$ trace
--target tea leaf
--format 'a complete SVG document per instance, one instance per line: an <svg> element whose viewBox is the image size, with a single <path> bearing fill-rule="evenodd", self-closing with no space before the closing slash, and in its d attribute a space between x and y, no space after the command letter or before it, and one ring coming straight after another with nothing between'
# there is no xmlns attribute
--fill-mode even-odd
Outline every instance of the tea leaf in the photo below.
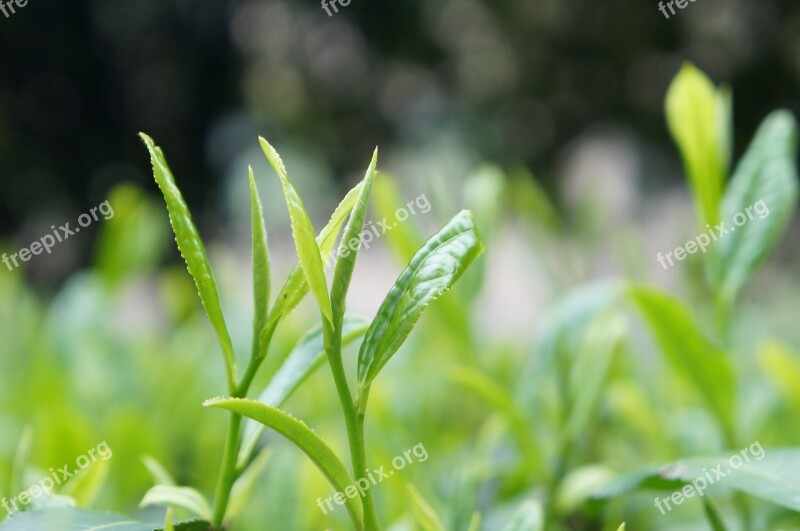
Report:
<svg viewBox="0 0 800 531"><path fill-rule="evenodd" d="M706 498L703 498L704 511L708 519L713 531L726 531L726 528L716 508L712 504L710 500Z"/></svg>
<svg viewBox="0 0 800 531"><path fill-rule="evenodd" d="M270 261L267 242L267 235L264 222L263 211L252 168L249 168L249 177L251 204L252 250L253 283L254 297L254 337L258 338L259 333L266 323L269 310L270 288ZM256 345L256 354L263 355L260 345Z"/></svg>
<svg viewBox="0 0 800 531"><path fill-rule="evenodd" d="M301 198L289 181L284 165L280 157L273 147L261 136L259 139L263 152L280 179L289 212L298 258L309 286L317 301L323 317L329 322L333 323L331 305L319 247L315 237L313 226L303 205Z"/></svg>
<svg viewBox="0 0 800 531"><path fill-rule="evenodd" d="M225 361L229 389L236 389L236 365L232 343L224 318L217 286L207 258L203 243L193 222L188 208L177 186L161 149L155 145L152 139L143 133L139 134L145 143L150 154L155 179L165 199L170 220L179 250L196 285L202 303L219 339Z"/></svg>
<svg viewBox="0 0 800 531"><path fill-rule="evenodd" d="M304 275L302 267L298 264L290 274L278 295L269 316L268 321L261 333L262 336L268 333L281 319L285 317L295 308L308 292L309 288ZM340 231L347 219L359 195L362 183L360 183L349 191L334 211L328 223L320 232L316 240L319 246L321 255L326 260L333 250Z"/></svg>
<svg viewBox="0 0 800 531"><path fill-rule="evenodd" d="M798 196L796 161L798 132L796 120L788 110L773 112L764 120L730 181L723 200L723 214L731 232L719 240L721 276L721 291L726 300L733 301L739 291L774 247L787 228L793 216ZM745 216L746 220L742 225L732 225L736 216Z"/></svg>
<svg viewBox="0 0 800 531"><path fill-rule="evenodd" d="M376 316L366 335L359 354L358 379L361 390L365 391L383 367L403 343L424 311L425 307L449 289L457 280L469 265L483 250L481 242L469 211L463 211L457 215L438 233L428 240L412 259L409 265L401 274L380 307Z"/></svg>
<svg viewBox="0 0 800 531"><path fill-rule="evenodd" d="M719 96L715 87L709 78L692 64L685 63L668 89L666 100L666 117L670 131L681 152L690 186L694 195L701 227L707 223L712 225L719 222L719 208L725 177L725 163L721 158L723 153L727 148L728 139L722 135L721 125L724 121L725 109L725 99Z"/></svg>
<svg viewBox="0 0 800 531"><path fill-rule="evenodd" d="M331 292L333 320L334 326L339 327L343 318L346 305L346 296L351 280L356 260L361 244L361 236L367 211L368 203L377 164L378 150L376 148L362 184L358 198L353 208L339 247L338 257ZM358 241L358 245L354 250L351 245L351 241Z"/></svg>
<svg viewBox="0 0 800 531"><path fill-rule="evenodd" d="M728 431L731 429L734 403L734 369L730 358L716 345L706 338L698 326L689 310L680 301L665 293L655 289L642 286L632 285L628 291L629 296L641 313L654 336L667 361L672 365L675 370L690 381Z"/></svg>
<svg viewBox="0 0 800 531"><path fill-rule="evenodd" d="M140 503L140 507L144 507L150 505L156 505L164 507L176 506L184 509L206 520L211 520L212 516L212 510L204 496L195 489L187 487L181 487L166 485L157 485L148 490Z"/></svg>
<svg viewBox="0 0 800 531"><path fill-rule="evenodd" d="M515 513L512 518L503 529L503 531L542 531L544 528L544 514L540 503L536 500L530 500L523 503Z"/></svg>
<svg viewBox="0 0 800 531"><path fill-rule="evenodd" d="M304 452L318 467L338 492L343 492L345 488L353 484L353 480L342 461L322 439L304 423L278 408L247 399L217 398L205 401L204 406L225 409L248 417L261 423L282 435ZM347 497L345 505L353 520L360 529L362 519L362 510L360 498L356 499Z"/></svg>
<svg viewBox="0 0 800 531"><path fill-rule="evenodd" d="M312 373L325 361L322 326L317 326L301 338L263 392L257 401L268 405L279 407L297 388ZM255 421L249 420L245 427L243 443L239 455L239 466L242 467L250 458L256 445L264 430L264 425ZM363 318L348 316L343 319L342 330L342 346L347 345L363 335L369 326L369 321Z"/></svg>

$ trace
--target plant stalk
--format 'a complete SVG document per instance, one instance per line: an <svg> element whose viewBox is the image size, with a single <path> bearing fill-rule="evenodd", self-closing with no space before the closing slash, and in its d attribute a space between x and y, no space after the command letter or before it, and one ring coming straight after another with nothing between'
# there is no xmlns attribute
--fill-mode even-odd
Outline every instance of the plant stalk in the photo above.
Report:
<svg viewBox="0 0 800 531"><path fill-rule="evenodd" d="M325 337L326 352L339 398L343 409L352 463L354 480L358 479L359 474L367 470L365 443L363 430L364 418L363 412L356 412L356 407L347 380L342 360L341 347L341 325L335 330L326 321L323 325L323 333ZM380 531L380 525L371 492L367 488L361 498L364 514L363 527L370 531Z"/></svg>

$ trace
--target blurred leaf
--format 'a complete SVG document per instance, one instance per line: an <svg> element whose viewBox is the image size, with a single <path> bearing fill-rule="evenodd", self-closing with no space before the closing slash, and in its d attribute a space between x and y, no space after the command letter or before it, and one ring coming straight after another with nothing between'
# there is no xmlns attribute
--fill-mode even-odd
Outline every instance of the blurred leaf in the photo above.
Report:
<svg viewBox="0 0 800 531"><path fill-rule="evenodd" d="M331 293L333 321L333 325L338 329L344 316L346 305L346 296L355 266L356 259L362 242L362 233L363 229L378 156L378 149L376 148L361 186L361 190L355 205L352 210L348 223L344 230L338 253L338 258L333 279ZM351 241L358 241L356 248L352 248Z"/></svg>
<svg viewBox="0 0 800 531"><path fill-rule="evenodd" d="M708 519L713 531L726 531L726 528L718 512L709 499L703 498L704 511Z"/></svg>
<svg viewBox="0 0 800 531"><path fill-rule="evenodd" d="M571 514L575 511L586 501L591 498L596 491L614 478L614 472L606 466L593 464L580 467L569 472L562 480L558 487L553 503L559 513L566 515Z"/></svg>
<svg viewBox="0 0 800 531"><path fill-rule="evenodd" d="M378 171L374 184L374 201L376 215L382 218L392 230L383 235L389 247L403 264L408 263L414 255L416 250L423 244L424 239L417 229L416 225L408 220L401 222L397 217L396 212L405 205L393 180L389 175Z"/></svg>
<svg viewBox="0 0 800 531"><path fill-rule="evenodd" d="M245 508L252 497L259 477L265 469L271 458L273 453L268 449L264 449L244 471L234 484L226 516L228 519L233 519Z"/></svg>
<svg viewBox="0 0 800 531"><path fill-rule="evenodd" d="M156 505L164 507L179 507L185 509L191 513L209 521L212 519L212 510L204 496L195 489L188 487L180 487L168 485L156 485L148 490L140 503L140 507L144 507L150 505Z"/></svg>
<svg viewBox="0 0 800 531"><path fill-rule="evenodd" d="M503 529L503 531L544 531L544 515L541 504L538 500L530 500L523 503L514 514L510 520Z"/></svg>
<svg viewBox="0 0 800 531"><path fill-rule="evenodd" d="M626 527L626 524L624 522L618 527L617 531L625 531Z"/></svg>
<svg viewBox="0 0 800 531"><path fill-rule="evenodd" d="M796 411L800 412L800 355L782 343L771 341L761 345L758 349L758 362L763 371L774 384L784 400L788 402Z"/></svg>
<svg viewBox="0 0 800 531"><path fill-rule="evenodd" d="M324 474L338 492L343 492L346 487L353 484L353 480L343 463L323 440L304 423L281 410L258 402L246 399L222 398L218 398L205 401L204 406L225 409L248 417L258 421L282 435L304 452ZM345 505L353 521L360 527L362 520L362 509L360 500L347 497Z"/></svg>
<svg viewBox="0 0 800 531"><path fill-rule="evenodd" d="M259 334L266 324L269 310L270 294L270 261L263 212L252 168L249 168L249 176L251 207L252 255L254 301L254 338L256 342L254 346L254 355L263 356L265 352L259 341Z"/></svg>
<svg viewBox="0 0 800 531"><path fill-rule="evenodd" d="M113 209L113 216L102 223L99 228L96 256L96 266L101 274L109 284L115 285L122 280L139 272L152 270L159 263L167 241L167 231L163 217L163 209L158 207L138 186L130 183L122 183L113 188L108 197L108 203Z"/></svg>
<svg viewBox="0 0 800 531"><path fill-rule="evenodd" d="M473 514L469 524L468 531L479 531L481 522L481 513L476 511Z"/></svg>
<svg viewBox="0 0 800 531"><path fill-rule="evenodd" d="M300 384L324 362L325 354L323 343L323 335L321 326L317 326L300 339L298 343L287 357L283 364L259 397L258 401L264 404L279 407L295 391ZM255 447L264 430L263 424L249 419L245 426L244 439L239 455L238 467L243 467L250 458ZM345 316L342 327L342 348L365 334L370 322L362 317Z"/></svg>
<svg viewBox="0 0 800 531"><path fill-rule="evenodd" d="M426 242L412 259L409 265L401 274L379 309L376 317L367 332L359 354L358 379L362 392L367 389L382 368L403 343L428 304L447 291L457 280L469 265L483 250L470 213L463 211L457 215L439 232Z"/></svg>
<svg viewBox="0 0 800 531"><path fill-rule="evenodd" d="M798 197L796 162L797 152L797 123L789 111L775 111L764 120L727 187L723 202L723 220L728 224L734 223L736 214L747 217L747 221L742 226L730 226L730 233L720 238L719 247L721 274L721 293L726 300L733 301L739 291L778 242L793 217ZM758 215L757 219L753 215L753 209Z"/></svg>
<svg viewBox="0 0 800 531"><path fill-rule="evenodd" d="M171 475L161 463L151 456L143 455L141 458L143 463L153 479L155 485L161 484L162 485L177 486L177 483Z"/></svg>
<svg viewBox="0 0 800 531"><path fill-rule="evenodd" d="M522 472L526 474L534 473L541 470L541 450L534 435L534 428L526 416L516 405L508 389L477 369L469 367L455 367L450 370L450 377L465 389L479 397L493 410L501 412L506 419L525 462Z"/></svg>
<svg viewBox="0 0 800 531"><path fill-rule="evenodd" d="M333 323L331 304L319 246L316 240L313 226L304 207L301 199L297 192L291 184L280 156L275 150L263 137L259 138L262 149L270 164L280 179L289 213L298 258L308 284L316 299L323 317L329 322Z"/></svg>
<svg viewBox="0 0 800 531"><path fill-rule="evenodd" d="M31 446L33 433L33 429L31 425L26 425L23 430L19 441L17 445L11 470L10 485L10 491L15 493L23 491L27 486L23 485L25 472L28 466Z"/></svg>
<svg viewBox="0 0 800 531"><path fill-rule="evenodd" d="M164 531L159 524L148 524L132 520L128 517L109 513L97 512L73 508L53 508L22 513L0 523L0 531L91 531L99 529L107 529L111 531ZM210 523L198 520L193 520L174 525L175 531L208 531Z"/></svg>
<svg viewBox="0 0 800 531"><path fill-rule="evenodd" d="M685 168L695 200L701 227L706 224L716 225L719 221L719 206L726 176L724 161L720 158L726 147L727 138L720 138L721 131L720 126L723 120L719 115L725 110L720 108L723 100L719 96L716 88L706 75L690 63L685 63L669 87L666 98L666 116L669 129L681 152Z"/></svg>
<svg viewBox="0 0 800 531"><path fill-rule="evenodd" d="M446 527L441 519L430 505L412 484L408 484L407 487L409 493L411 509L414 516L419 525L426 531L446 531Z"/></svg>
<svg viewBox="0 0 800 531"><path fill-rule="evenodd" d="M89 468L82 470L66 483L59 493L67 496L75 500L78 507L90 507L106 481L110 464L109 460L100 460L95 463Z"/></svg>
<svg viewBox="0 0 800 531"><path fill-rule="evenodd" d="M730 489L746 493L776 505L800 512L800 448L762 448L761 459L752 450L747 456L749 460L738 452L715 457L693 457L660 467L649 467L625 474L613 480L594 494L599 498L616 498L642 488L666 490L677 490L686 485L695 483L695 490L706 489L710 492L719 492L719 489ZM742 466L733 467L731 460L733 456L738 456Z"/></svg>
<svg viewBox="0 0 800 531"><path fill-rule="evenodd" d="M508 186L507 199L519 216L524 216L531 219L540 226L549 232L553 232L560 228L561 222L559 215L549 196L528 168L522 165L518 165L510 170L510 182Z"/></svg>
<svg viewBox="0 0 800 531"><path fill-rule="evenodd" d="M644 286L630 285L628 292L629 296L641 313L666 359L675 370L693 384L700 395L704 397L708 405L722 424L729 441L732 435L735 382L734 368L731 359L716 345L706 338L689 310L678 300L664 292Z"/></svg>
<svg viewBox="0 0 800 531"><path fill-rule="evenodd" d="M603 391L612 363L614 355L627 332L627 324L624 318L617 314L603 314L592 322L583 335L585 345L579 351L571 372L570 381L571 406L567 423L567 436L576 439L586 432L587 427L594 413L598 408Z"/></svg>
<svg viewBox="0 0 800 531"><path fill-rule="evenodd" d="M188 208L177 186L161 149L155 145L152 139L143 133L139 133L145 143L150 154L155 178L164 196L178 247L190 273L194 280L203 305L218 336L225 361L229 389L236 389L236 364L231 339L225 321L215 280L206 256L204 245L191 218Z"/></svg>

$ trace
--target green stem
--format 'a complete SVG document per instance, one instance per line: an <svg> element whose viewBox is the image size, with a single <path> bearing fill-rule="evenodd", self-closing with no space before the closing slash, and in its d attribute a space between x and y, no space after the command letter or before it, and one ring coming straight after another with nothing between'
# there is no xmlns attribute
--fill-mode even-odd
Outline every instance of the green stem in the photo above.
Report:
<svg viewBox="0 0 800 531"><path fill-rule="evenodd" d="M348 384L342 360L341 349L341 326L335 331L332 326L325 322L323 322L323 331L326 347L326 352L339 398L344 414L353 470L353 476L356 480L367 468L364 436L363 432L364 414L356 411L356 407ZM380 525L372 495L367 489L361 498L364 511L364 519L363 526L370 531L380 531ZM357 529L361 523L356 522Z"/></svg>
<svg viewBox="0 0 800 531"><path fill-rule="evenodd" d="M229 422L226 440L221 467L216 490L214 512L213 519L214 529L219 530L223 529L223 525L233 485L236 479L236 467L240 432L242 417L238 414L231 414Z"/></svg>
<svg viewBox="0 0 800 531"><path fill-rule="evenodd" d="M237 469L238 456L240 444L242 417L238 414L232 413L230 417L226 436L226 440L215 493L215 500L213 518L214 529L222 530L233 486L241 471ZM254 337L251 357L245 374L240 384L230 391L233 398L242 398L246 397L257 372L265 358L275 327L272 325L265 328L259 336Z"/></svg>

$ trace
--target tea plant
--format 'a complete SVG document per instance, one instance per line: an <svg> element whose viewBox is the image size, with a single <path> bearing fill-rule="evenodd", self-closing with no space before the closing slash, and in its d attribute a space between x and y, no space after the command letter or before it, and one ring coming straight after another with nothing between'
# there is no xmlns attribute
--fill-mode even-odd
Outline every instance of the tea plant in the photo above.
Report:
<svg viewBox="0 0 800 531"><path fill-rule="evenodd" d="M160 504L170 508L163 529L194 530L224 528L229 517L234 496L245 497L253 476L262 468L263 460L256 456L259 437L265 426L284 436L309 456L339 493L356 483L361 472L369 468L364 430L370 390L380 372L404 342L427 306L451 287L483 249L469 210L459 213L417 251L388 294L372 321L346 316L346 298L353 275L377 164L377 149L363 180L345 196L322 231L316 236L301 199L288 178L281 158L266 140L260 139L261 147L280 180L289 212L299 262L270 306L271 276L267 238L261 205L252 169L249 176L251 202L254 317L251 350L247 367L240 377L214 276L201 239L160 148L145 134L141 135L149 151L156 180L164 196L177 244L221 346L229 397L208 400L205 406L229 410L230 417L213 506L201 493L189 487L176 486L169 474L153 459L146 463L159 483L144 496L143 505ZM352 467L351 473L327 443L301 421L278 408L326 358L330 366L344 418ZM256 375L269 352L270 343L278 325L310 291L319 306L322 323L302 339L257 401L247 398ZM153 525L134 523L120 517L76 509L56 508L23 514L6 522L2 529L88 529L98 525L123 525L132 530L154 529ZM372 494L368 488L344 503L355 530L377 530L381 528ZM354 387L348 382L342 355L343 346L363 336ZM323 267L341 234L332 284L329 289ZM196 515L200 520L172 524L172 506ZM243 417L252 419L244 428Z"/></svg>

